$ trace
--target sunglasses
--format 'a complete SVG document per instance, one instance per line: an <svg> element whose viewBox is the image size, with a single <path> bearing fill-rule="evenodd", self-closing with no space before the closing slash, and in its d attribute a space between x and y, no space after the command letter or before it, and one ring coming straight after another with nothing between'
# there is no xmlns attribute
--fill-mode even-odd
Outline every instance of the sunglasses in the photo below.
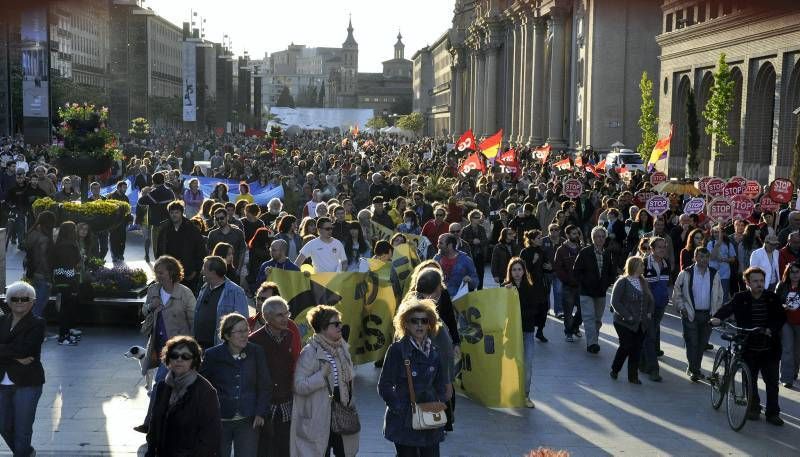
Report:
<svg viewBox="0 0 800 457"><path fill-rule="evenodd" d="M13 303L24 303L31 302L33 299L29 297L12 297L8 300Z"/></svg>
<svg viewBox="0 0 800 457"><path fill-rule="evenodd" d="M427 318L416 318L412 317L407 320L408 324L419 325L428 325L429 323L429 319Z"/></svg>
<svg viewBox="0 0 800 457"><path fill-rule="evenodd" d="M173 352L169 353L169 360L175 360L180 359L185 361L189 361L193 359L194 357L192 354L188 353L182 353Z"/></svg>
<svg viewBox="0 0 800 457"><path fill-rule="evenodd" d="M342 322L340 321L333 321L328 323L328 326L334 326L337 328L341 328L342 324Z"/></svg>

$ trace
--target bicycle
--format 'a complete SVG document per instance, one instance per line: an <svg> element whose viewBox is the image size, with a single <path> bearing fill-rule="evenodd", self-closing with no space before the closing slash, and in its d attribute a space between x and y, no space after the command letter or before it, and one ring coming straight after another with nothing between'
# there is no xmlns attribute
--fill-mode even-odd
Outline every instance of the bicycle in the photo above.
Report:
<svg viewBox="0 0 800 457"><path fill-rule="evenodd" d="M729 323L725 323L726 327L733 329L735 333L722 331L721 339L728 342L727 347L721 346L716 353L711 374L708 379L711 387L711 404L714 409L719 409L723 401L727 399L726 404L727 417L729 425L735 432L741 430L746 422L753 401L751 389L754 382L749 367L744 363L742 356L749 336L754 333L764 331L760 328L743 329Z"/></svg>

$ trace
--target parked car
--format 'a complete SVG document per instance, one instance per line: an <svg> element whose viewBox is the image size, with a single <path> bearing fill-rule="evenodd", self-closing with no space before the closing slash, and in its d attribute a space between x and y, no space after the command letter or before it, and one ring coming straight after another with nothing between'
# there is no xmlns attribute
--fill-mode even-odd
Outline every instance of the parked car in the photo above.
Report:
<svg viewBox="0 0 800 457"><path fill-rule="evenodd" d="M629 170L634 170L647 171L643 160L640 154L630 149L620 149L619 152L611 152L605 157L607 169L623 167L623 165Z"/></svg>

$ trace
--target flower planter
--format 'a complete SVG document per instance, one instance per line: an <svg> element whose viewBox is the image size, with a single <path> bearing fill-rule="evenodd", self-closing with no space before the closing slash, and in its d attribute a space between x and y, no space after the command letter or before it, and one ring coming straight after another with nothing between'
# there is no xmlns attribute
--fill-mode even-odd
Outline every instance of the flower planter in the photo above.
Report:
<svg viewBox="0 0 800 457"><path fill-rule="evenodd" d="M62 157L57 159L56 164L57 168L65 175L72 175L85 176L101 174L105 172L111 167L112 161L111 157L95 158L84 156L73 158Z"/></svg>

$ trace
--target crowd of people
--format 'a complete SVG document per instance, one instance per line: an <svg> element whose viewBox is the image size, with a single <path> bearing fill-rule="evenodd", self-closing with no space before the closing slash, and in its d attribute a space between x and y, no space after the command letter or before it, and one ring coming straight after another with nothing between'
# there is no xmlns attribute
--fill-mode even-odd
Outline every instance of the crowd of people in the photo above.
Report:
<svg viewBox="0 0 800 457"><path fill-rule="evenodd" d="M391 259L393 250L418 235L430 243L404 297L396 286L399 306L394 321L395 340L384 358L377 391L386 404L384 435L400 456L434 456L455 418L453 386L462 345L452 300L464 292L495 286L517 289L520 304L526 405L533 409L534 345L547 343L554 321L570 344L582 339L590 356L601 351L599 338L608 299L619 344L609 375L615 380L627 361L627 381L641 385L640 373L660 383L661 321L670 302L682 319L688 378L694 383L705 377L701 364L713 324L732 315L740 326L767 329L747 346L745 360L755 376L760 373L767 387L766 419L779 426L778 384L791 389L800 369L800 213L785 205L776 213L761 211L758 203L749 218L716 225L703 215L682 212L687 195L670 194L670 210L653 218L635 195L652 189L647 173L603 171L576 166L564 171L552 165L563 158L595 165L600 157L592 148L538 160L529 147L517 146L518 170L491 165L486 172L459 173L459 162L466 156L445 139L407 140L393 136L354 138L312 132L282 139L280 154L270 153L265 139L166 131L143 144L128 144L124 161L90 183L90 199L128 200L132 191L139 197L130 222L105 233L93 233L90 225L58 220L49 210L33 214L32 203L45 195L61 202L78 199L79 177L61 175L46 159L43 149L28 148L17 139L3 140L0 198L10 245L25 252L25 280L8 287L9 312L0 321L0 431L15 455L29 455L32 425L44 378L39 356L43 339L45 307L52 292L60 294L58 344L77 346L83 334L77 327L81 285L91 281L85 266L96 258L124 262L128 228L140 227L156 280L147 289L142 330L147 340L144 370L157 369L147 416L136 430L147 434L149 456L194 455L356 455L359 431L353 365L338 309L320 304L308 314L314 334L304 347L278 283L269 281L273 269L297 271L307 263L317 272L365 271L366 258ZM256 203L248 183L283 187L284 197ZM241 181L237 193L221 182L206 196L197 181L200 176ZM563 181L569 177L581 181L584 191L574 200L563 195ZM445 421L426 427L417 423L425 415ZM395 232L384 240L374 223ZM116 183L114 192L101 196L101 186ZM757 420L760 406L748 415Z"/></svg>

